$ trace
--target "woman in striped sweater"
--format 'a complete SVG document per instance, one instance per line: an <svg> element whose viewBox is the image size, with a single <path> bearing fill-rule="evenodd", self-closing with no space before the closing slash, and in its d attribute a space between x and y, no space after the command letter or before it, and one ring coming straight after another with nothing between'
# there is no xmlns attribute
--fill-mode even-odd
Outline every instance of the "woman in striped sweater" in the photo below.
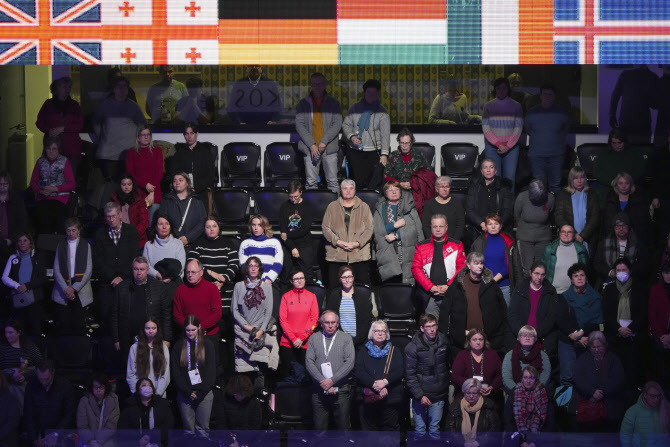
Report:
<svg viewBox="0 0 670 447"><path fill-rule="evenodd" d="M243 241L239 250L239 261L240 265L244 264L250 256L257 256L261 261L265 271L262 281L267 281L271 284L276 281L282 269L283 261L283 250L279 240L272 237L273 233L272 228L267 217L260 215L251 215L249 222L249 229L251 237Z"/></svg>

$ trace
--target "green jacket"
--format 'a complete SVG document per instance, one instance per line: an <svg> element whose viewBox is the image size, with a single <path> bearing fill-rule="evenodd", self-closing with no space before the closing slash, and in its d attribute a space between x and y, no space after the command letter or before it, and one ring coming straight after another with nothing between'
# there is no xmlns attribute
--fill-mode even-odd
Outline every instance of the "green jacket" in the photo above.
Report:
<svg viewBox="0 0 670 447"><path fill-rule="evenodd" d="M561 239L557 239L547 246L546 246L541 260L547 266L546 277L547 281L553 284L556 263L557 259L556 258L557 248ZM588 252L584 246L579 242L575 240L574 242L575 248L577 252L578 262L588 265L588 259L589 257Z"/></svg>
<svg viewBox="0 0 670 447"><path fill-rule="evenodd" d="M621 447L642 446L655 446L668 445L663 443L663 439L667 440L667 434L665 434L666 438L662 438L662 429L660 419L660 408L649 408L643 401L643 396L640 395L636 404L630 407L626 412L621 425L620 434ZM657 437L649 436L657 433Z"/></svg>

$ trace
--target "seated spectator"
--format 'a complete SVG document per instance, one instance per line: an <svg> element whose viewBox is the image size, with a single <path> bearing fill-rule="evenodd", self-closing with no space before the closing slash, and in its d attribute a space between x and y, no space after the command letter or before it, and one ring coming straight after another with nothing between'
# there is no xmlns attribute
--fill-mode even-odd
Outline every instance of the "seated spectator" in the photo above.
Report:
<svg viewBox="0 0 670 447"><path fill-rule="evenodd" d="M222 416L221 426L216 425L218 429L239 430L260 430L262 426L262 413L261 404L258 398L254 396L254 387L250 378L244 375L238 374L230 378L226 385L224 398L222 408L218 409Z"/></svg>
<svg viewBox="0 0 670 447"><path fill-rule="evenodd" d="M54 310L61 334L74 334L83 335L86 330L85 308L93 303L93 294L91 283L93 268L92 251L89 242L80 236L82 227L78 217L66 218L65 225L67 239L58 243L53 268L54 285L52 298L56 305Z"/></svg>
<svg viewBox="0 0 670 447"><path fill-rule="evenodd" d="M176 342L171 356L171 371L177 390L177 400L184 430L205 437L208 429L213 400L213 390L216 378L216 357L215 348L211 341L206 338L198 317L194 315L187 315L183 323L183 337Z"/></svg>
<svg viewBox="0 0 670 447"><path fill-rule="evenodd" d="M210 142L198 142L199 131L197 125L193 123L186 123L183 128L183 135L186 143L177 143L175 146L176 151L174 155L167 160L167 171L170 178L181 172L186 173L190 185L201 201L206 201L208 194L208 190L216 186L219 181L219 177L217 165L214 155L213 147L215 148ZM220 210L222 214L226 210Z"/></svg>
<svg viewBox="0 0 670 447"><path fill-rule="evenodd" d="M333 310L338 313L340 321L340 329L352 337L355 348L357 349L369 340L366 336L365 328L374 320L372 304L370 296L360 296L355 293L355 280L354 273L350 266L341 266L338 272L340 287L335 287L331 289L324 304L324 308Z"/></svg>
<svg viewBox="0 0 670 447"><path fill-rule="evenodd" d="M292 363L296 362L304 367L308 340L317 326L319 311L317 300L314 294L304 288L305 284L304 272L298 270L291 273L291 280L293 288L282 296L279 312L279 321L283 332L281 337L279 350L280 360L279 376L283 378L288 377L291 373Z"/></svg>
<svg viewBox="0 0 670 447"><path fill-rule="evenodd" d="M614 268L614 263L620 258L626 258L633 267L632 275L637 276L642 279L648 274L649 256L648 248L642 239L638 238L637 233L631 228L630 219L626 213L620 211L612 220L608 227L608 233L600 243L594 261L594 268L602 280L606 282L610 282L614 280L616 276L616 272Z"/></svg>
<svg viewBox="0 0 670 447"><path fill-rule="evenodd" d="M126 381L132 393L136 388L137 382L142 378L148 378L154 385L156 395L162 397L166 397L166 390L170 382L170 355L168 347L163 341L163 337L162 332L158 318L149 316L144 324L144 328L138 334L136 338L137 340L130 348L127 363Z"/></svg>
<svg viewBox="0 0 670 447"><path fill-rule="evenodd" d="M604 217L605 227L611 224L613 219L618 213L622 212L628 215L630 219L630 225L637 235L642 238L648 247L651 243L653 234L652 229L649 211L649 203L644 193L636 189L636 186L631 175L626 172L619 172L611 182L612 188L607 195L604 210Z"/></svg>
<svg viewBox="0 0 670 447"><path fill-rule="evenodd" d="M239 271L239 265L238 254L232 245L225 239L220 237L220 230L217 216L211 215L206 217L204 235L189 247L188 260L196 259L200 260L205 269L203 278L213 283L222 291L232 289L234 281ZM222 294L224 313L227 314L230 312L230 298L226 297Z"/></svg>
<svg viewBox="0 0 670 447"><path fill-rule="evenodd" d="M405 373L406 385L412 401L412 411L415 428L414 439L417 440L425 437L428 432L429 439L439 439L439 431L445 403L448 399L450 376L450 357L449 344L445 335L438 331L438 325L437 318L431 314L422 314L419 320L420 329L405 348Z"/></svg>
<svg viewBox="0 0 670 447"><path fill-rule="evenodd" d="M439 318L441 304L449 288L465 264L465 255L462 242L448 238L448 222L444 215L437 214L431 217L431 238L420 242L416 246L412 266L412 272L418 284L416 291L426 312ZM441 253L441 256L436 256L435 253Z"/></svg>
<svg viewBox="0 0 670 447"><path fill-rule="evenodd" d="M559 238L555 240L545 247L541 260L547 267L546 279L554 286L559 294L565 292L570 286L570 278L567 272L571 266L576 263L587 265L589 260L589 255L587 250L581 243L576 240L574 228L567 223L559 228Z"/></svg>
<svg viewBox="0 0 670 447"><path fill-rule="evenodd" d="M167 293L172 297L176 289L182 282L183 273L186 263L186 255L183 243L174 237L175 229L168 215L159 212L153 230L154 235L153 239L144 246L143 255L148 261L150 276L163 282L166 286Z"/></svg>
<svg viewBox="0 0 670 447"><path fill-rule="evenodd" d="M624 370L619 358L614 354L608 351L608 344L603 333L599 331L592 331L588 337L588 351L578 358L575 365L574 385L578 395L577 423L580 424L580 428L589 431L611 431L616 428L621 421L625 409L622 391L624 387Z"/></svg>
<svg viewBox="0 0 670 447"><path fill-rule="evenodd" d="M191 181L187 173L179 172L172 177L172 191L168 192L164 197L160 207L159 212L164 213L175 226L174 230L174 234L182 243L185 247L194 242L202 235L204 227L204 222L206 218L206 210L201 200L193 200L195 197L192 192Z"/></svg>
<svg viewBox="0 0 670 447"><path fill-rule="evenodd" d="M0 225L0 265L4 265L9 257L15 250L11 237L19 231L25 231L30 228L30 224L23 197L12 189L13 184L11 174L7 171L0 171L0 213L6 217L6 224Z"/></svg>
<svg viewBox="0 0 670 447"><path fill-rule="evenodd" d="M526 325L519 330L517 341L512 349L505 356L502 363L502 371L503 385L507 395L512 395L517 384L522 382L522 374L523 368L530 365L535 368L539 375L538 378L542 385L546 387L551 376L551 364L548 356L542 349L541 345L537 340L537 332L534 327Z"/></svg>
<svg viewBox="0 0 670 447"><path fill-rule="evenodd" d="M471 251L484 254L484 267L492 272L494 280L498 285L508 306L510 302L510 290L514 290L517 284L521 281L524 276L524 272L522 268L518 245L509 234L502 232L502 219L496 214L491 214L486 217L486 232L478 237L471 246Z"/></svg>
<svg viewBox="0 0 670 447"><path fill-rule="evenodd" d="M523 368L522 372L521 381L516 385L513 395L513 412L515 425L520 437L520 447L529 447L535 445L533 441L544 426L547 421L547 414L549 402L546 390L544 386L539 379L538 371L532 366L528 365Z"/></svg>
<svg viewBox="0 0 670 447"><path fill-rule="evenodd" d="M385 199L380 200L373 211L374 232L377 266L382 282L404 283L413 285L415 281L411 271L412 262L416 244L424 239L421 222L415 207L411 193L402 192L400 185L396 180L390 180L383 187Z"/></svg>
<svg viewBox="0 0 670 447"><path fill-rule="evenodd" d="M495 350L491 349L485 333L482 329L472 328L467 332L465 349L461 350L456 356L453 362L452 369L452 382L457 390L463 386L467 379L473 378L477 379L480 383L479 389L482 396L493 399L496 394L502 387L502 364L500 358Z"/></svg>
<svg viewBox="0 0 670 447"><path fill-rule="evenodd" d="M275 323L272 317L273 313L273 294L271 285L261 280L263 273L263 266L259 258L255 256L250 256L242 267L243 280L235 284L231 306L232 313L235 323L234 329L235 339L234 358L236 372L244 372L265 370L269 367L276 371L278 362L278 349L276 338L271 333Z"/></svg>
<svg viewBox="0 0 670 447"><path fill-rule="evenodd" d="M561 228L565 225L570 225L576 230L575 239L586 247L591 255L595 253L598 230L600 226L600 207L597 195L594 191L590 191L585 172L582 167L576 166L571 168L568 175L568 185L556 194L554 218L557 227Z"/></svg>
<svg viewBox="0 0 670 447"><path fill-rule="evenodd" d="M162 337L168 343L172 341L172 311L173 305L172 296L167 293L164 284L157 280L148 276L149 268L148 260L140 256L132 261L133 278L122 282L115 288L115 305L111 318L111 335L117 350L122 350L125 355L135 341L136 337L143 332L149 317L157 317Z"/></svg>
<svg viewBox="0 0 670 447"><path fill-rule="evenodd" d="M45 138L43 154L37 161L31 175L30 186L35 195L37 203L33 212L33 218L38 234L63 233L63 222L68 213L67 204L70 197L70 192L75 189L75 180L70 162L61 152L61 140L57 137Z"/></svg>
<svg viewBox="0 0 670 447"><path fill-rule="evenodd" d="M670 404L663 394L663 389L657 382L649 381L644 386L636 404L626 410L620 429L620 439L622 447L631 447L639 445L662 445L663 439L667 440L667 434L670 430Z"/></svg>
<svg viewBox="0 0 670 447"><path fill-rule="evenodd" d="M357 350L354 372L354 376L359 390L363 392L362 429L368 431L399 431L399 415L402 410L403 390L402 382L405 370L403 353L390 342L390 335L387 324L383 321L375 321L371 325L367 336L368 340L364 349Z"/></svg>
<svg viewBox="0 0 670 447"><path fill-rule="evenodd" d="M463 383L461 387L462 398L454 400L449 409L447 420L447 430L451 432L460 432L463 436L465 447L472 447L490 444L485 440L493 441L493 436L489 437L480 433L499 432L502 428L499 416L494 401L482 394L482 382L476 378L468 378Z"/></svg>
<svg viewBox="0 0 670 447"><path fill-rule="evenodd" d="M369 269L369 262L371 258L371 241L374 227L372 214L367 204L356 196L356 184L353 180L345 179L340 186L341 197L329 204L324 215L322 227L324 237L326 241L326 260L329 266L329 286L334 287L337 283L337 274L341 266L348 265L352 268L358 281L363 284L369 284L370 280Z"/></svg>
<svg viewBox="0 0 670 447"><path fill-rule="evenodd" d="M608 139L609 148L598 155L593 164L593 172L598 184L596 191L599 197L599 201L601 208L605 205L612 181L620 171L624 171L629 173L632 177L635 183L641 183L645 170L645 163L640 151L628 147L628 140L625 134L619 128L614 128L610 133Z"/></svg>
<svg viewBox="0 0 670 447"><path fill-rule="evenodd" d="M486 215L496 214L501 217L503 229L511 228L513 223L514 198L513 181L497 176L497 164L493 159L485 158L480 163L480 175L470 177L468 186L467 197L465 204L467 222L471 225L478 235L486 232Z"/></svg>
<svg viewBox="0 0 670 447"><path fill-rule="evenodd" d="M350 381L355 359L355 353L352 338L347 334L338 330L339 322L338 316L334 311L326 310L321 314L320 323L322 330L310 336L305 359L306 369L313 382L312 390L312 406L314 418L314 430L328 430L330 417L334 418L336 429L341 431L350 429L350 410L353 391Z"/></svg>
<svg viewBox="0 0 670 447"><path fill-rule="evenodd" d="M554 195L549 193L542 181L535 179L530 182L529 189L518 194L514 207L515 224L522 265L524 269L529 269L532 263L541 259L545 248L551 241L550 217L554 207Z"/></svg>
<svg viewBox="0 0 670 447"><path fill-rule="evenodd" d="M46 430L60 430L71 429L75 427L75 418L76 404L72 386L68 381L60 377L56 376L54 364L49 360L43 360L36 366L36 377L31 380L26 387L24 405L24 425L27 435L27 440L33 444L56 445L57 435L52 432L46 436Z"/></svg>
<svg viewBox="0 0 670 447"><path fill-rule="evenodd" d="M19 321L13 318L5 323L4 335L4 339L0 345L0 376L5 376L8 381L9 391L17 400L19 408L19 413L22 413L24 401L24 395L27 384L35 377L35 368L42 360L41 354L37 346L24 334L23 327Z"/></svg>
<svg viewBox="0 0 670 447"><path fill-rule="evenodd" d="M153 382L148 378L141 378L137 382L134 392L134 396L128 399L125 407L120 415L118 425L118 430L138 430L140 433L151 430L160 430L162 440L168 440L168 431L174 429L174 421L169 402L157 395ZM151 439L154 443L158 443L158 439ZM145 434L143 438L149 436Z"/></svg>
<svg viewBox="0 0 670 447"><path fill-rule="evenodd" d="M625 366L624 372L626 387L637 389L643 385L644 370L649 366L647 357L649 344L648 331L648 312L649 292L645 282L631 276L632 267L627 259L623 258L616 261L614 268L616 272L616 280L604 287L603 294L604 332L609 342L609 349L616 354Z"/></svg>
<svg viewBox="0 0 670 447"><path fill-rule="evenodd" d="M467 255L466 264L456 276L455 280L445 294L440 307L439 320L441 329L448 337L454 359L463 348L470 350L470 338L471 328L478 328L487 334L491 345L486 347L504 354L505 350L506 336L508 330L507 315L507 309L502 292L493 278L492 272L484 267L484 256L476 251ZM462 384L462 380L456 383L459 388ZM493 385L491 381L485 380L489 385Z"/></svg>
<svg viewBox="0 0 670 447"><path fill-rule="evenodd" d="M136 141L134 147L127 152L126 159L126 170L132 177L133 183L137 182L136 187L133 191L138 190L143 194L135 194L143 197L145 204L144 209L148 208L148 220L146 227L153 223L153 218L155 213L159 208L162 201L162 192L160 186L164 171L164 163L163 152L160 147L154 146L152 136L151 128L147 125L143 124L138 127ZM121 181L123 190L123 183L125 176L122 176ZM142 236L142 231L138 227L138 231ZM129 190L124 193L130 194Z"/></svg>
<svg viewBox="0 0 670 447"><path fill-rule="evenodd" d="M309 204L303 201L302 196L304 189L299 180L293 180L288 183L287 189L289 196L289 200L283 203L279 210L279 223L281 234L281 238L287 248L290 252L293 266L304 271L308 282L313 282L315 278L312 267L314 263L314 253L312 245L311 228L313 221L313 212Z"/></svg>
<svg viewBox="0 0 670 447"><path fill-rule="evenodd" d="M7 260L2 277L3 284L10 289L8 295L11 301L12 311L12 316L20 321L26 329L26 334L37 337L41 336L43 307L43 288L47 281L46 266L40 256L36 254L33 236L26 232L18 232L15 236L16 253Z"/></svg>
<svg viewBox="0 0 670 447"><path fill-rule="evenodd" d="M264 269L263 281L267 282L271 285L277 282L283 267L283 251L280 240L273 238L273 231L268 219L262 215L252 215L249 220L249 226L250 238L246 239L241 243L238 254L238 259L241 267L249 257L254 256L258 257L262 262Z"/></svg>
<svg viewBox="0 0 670 447"><path fill-rule="evenodd" d="M431 169L430 165L422 153L418 151L412 152L412 145L416 142L413 134L408 128L404 128L397 134L397 140L399 144L399 149L391 153L386 164L384 171L385 181L388 182L394 180L399 183L399 187L405 190L411 190L410 179L411 175L421 169Z"/></svg>
<svg viewBox="0 0 670 447"><path fill-rule="evenodd" d="M6 376L0 373L0 445L8 447L19 445L19 438L18 434L21 416L21 406L17 397L10 392L8 380Z"/></svg>
<svg viewBox="0 0 670 447"><path fill-rule="evenodd" d="M97 230L93 247L93 262L94 272L99 281L96 299L97 316L101 326L101 332L107 334L111 329L111 319L116 288L122 281L132 279L133 260L139 253L139 237L135 227L123 222L122 210L119 204L109 201L104 208L106 226Z"/></svg>
<svg viewBox="0 0 670 447"><path fill-rule="evenodd" d="M113 439L117 428L120 412L118 397L112 390L111 383L104 373L98 372L91 375L89 383L89 392L80 399L77 407L76 424L79 434L80 442L93 447L110 447L114 445Z"/></svg>
<svg viewBox="0 0 670 447"><path fill-rule="evenodd" d="M446 216L451 229L450 234L453 239L459 241L463 241L465 226L465 210L462 203L450 195L452 181L449 176L439 176L435 182L435 188L437 196L427 201L424 206L422 218L422 227L424 236L427 237L431 232L431 226L430 221L432 216L436 214L441 214Z"/></svg>
<svg viewBox="0 0 670 447"><path fill-rule="evenodd" d="M177 288L174 297L173 317L174 321L180 328L184 328L185 322L189 315L195 316L202 324L202 330L211 340L216 348L221 337L215 337L219 331L219 323L222 313L222 307L219 289L210 282L203 279L204 268L199 260L192 260L187 263L185 270L186 281Z"/></svg>
<svg viewBox="0 0 670 447"><path fill-rule="evenodd" d="M123 222L133 225L137 230L141 249L143 249L147 241L147 232L150 222L151 222L147 208L148 203L145 193L135 185L135 181L131 174L126 173L121 176L119 188L114 193L111 198L111 201L120 204L122 211L122 218ZM149 209L155 205L154 203Z"/></svg>
<svg viewBox="0 0 670 447"><path fill-rule="evenodd" d="M666 393L670 392L670 357L670 262L666 262L661 268L661 279L651 288L649 300L649 330L654 361L650 373L653 378L665 386L664 390Z"/></svg>

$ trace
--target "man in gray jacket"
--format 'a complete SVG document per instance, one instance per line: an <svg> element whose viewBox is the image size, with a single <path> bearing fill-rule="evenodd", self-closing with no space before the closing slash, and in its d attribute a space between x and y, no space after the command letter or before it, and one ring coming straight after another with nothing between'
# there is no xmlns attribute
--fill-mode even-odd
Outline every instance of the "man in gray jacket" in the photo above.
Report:
<svg viewBox="0 0 670 447"><path fill-rule="evenodd" d="M337 179L339 146L338 138L342 124L342 116L340 104L337 100L326 93L326 80L323 74L317 72L310 75L310 94L301 100L297 107L297 112L295 121L296 129L300 137L298 144L298 149L304 156L306 176L306 189L316 189L320 168L323 167L328 189L336 193L338 192L338 183Z"/></svg>
<svg viewBox="0 0 670 447"><path fill-rule="evenodd" d="M314 383L314 390L312 394L312 403L314 418L314 430L328 430L329 418L333 414L338 430L348 430L350 426L350 410L352 394L352 387L350 383L350 375L353 369L355 360L355 352L352 337L339 329L339 316L333 310L327 310L322 313L319 322L324 331L315 333L309 338L306 356L306 368Z"/></svg>

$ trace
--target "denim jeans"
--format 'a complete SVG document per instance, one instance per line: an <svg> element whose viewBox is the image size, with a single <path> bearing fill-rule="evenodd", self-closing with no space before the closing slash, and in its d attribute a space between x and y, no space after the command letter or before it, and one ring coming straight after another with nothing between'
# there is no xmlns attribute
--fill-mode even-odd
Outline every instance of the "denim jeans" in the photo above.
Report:
<svg viewBox="0 0 670 447"><path fill-rule="evenodd" d="M178 392L177 399L182 421L183 429L187 431L203 437L207 436L213 401L213 392L209 391L201 401L194 401Z"/></svg>
<svg viewBox="0 0 670 447"><path fill-rule="evenodd" d="M520 150L518 144L514 146L506 153L502 155L497 153L497 148L487 141L486 141L483 153L486 158L491 158L496 162L498 174L503 177L511 180L514 185L515 181L515 178L519 155Z"/></svg>
<svg viewBox="0 0 670 447"><path fill-rule="evenodd" d="M573 381L573 377L576 360L576 352L574 346L559 340L558 343L558 349L560 368L560 385L564 385L571 386Z"/></svg>
<svg viewBox="0 0 670 447"><path fill-rule="evenodd" d="M557 193L560 190L561 172L564 160L563 155L547 156L533 156L532 154L529 156L530 160L532 173L533 177L542 180L551 192Z"/></svg>
<svg viewBox="0 0 670 447"><path fill-rule="evenodd" d="M503 295L505 301L508 307L509 307L510 301L511 300L510 295L510 285L505 285L507 286L501 286L500 288Z"/></svg>
<svg viewBox="0 0 670 447"><path fill-rule="evenodd" d="M432 405L428 407L422 405L420 400L412 400L412 409L415 427L415 439L422 437L426 434L426 426L428 421L429 436L433 439L439 439L439 434L440 422L442 418L445 402L444 400L435 402L432 402Z"/></svg>
<svg viewBox="0 0 670 447"><path fill-rule="evenodd" d="M328 154L324 152L316 166L313 165L311 156L304 156L306 179L306 189L314 189L318 188L318 180L321 166L323 168L324 174L328 189L335 193L339 193L339 187L337 175L338 173L338 153Z"/></svg>

